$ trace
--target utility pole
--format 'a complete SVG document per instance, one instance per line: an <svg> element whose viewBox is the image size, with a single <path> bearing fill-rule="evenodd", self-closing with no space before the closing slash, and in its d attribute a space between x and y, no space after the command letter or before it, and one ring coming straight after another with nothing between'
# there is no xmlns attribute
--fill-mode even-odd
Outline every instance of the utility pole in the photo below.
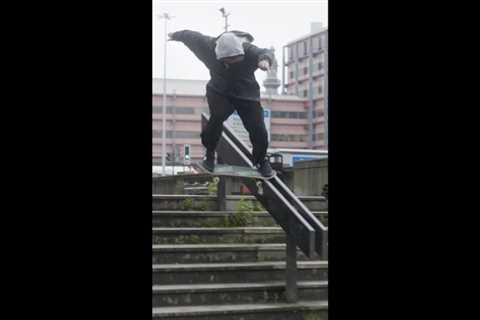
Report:
<svg viewBox="0 0 480 320"><path fill-rule="evenodd" d="M163 88L163 97L162 118L162 175L165 176L166 174L165 168L166 162L166 71L167 43L168 40L167 35L167 21L174 18L167 13L163 13L163 15L158 15L158 19L165 19L164 26L164 62L163 69L164 67Z"/></svg>
<svg viewBox="0 0 480 320"><path fill-rule="evenodd" d="M228 30L228 16L231 15L224 10L226 9L222 7L218 10L222 13L222 16L225 20L225 24L224 29L225 27L225 32L229 31Z"/></svg>
<svg viewBox="0 0 480 320"><path fill-rule="evenodd" d="M176 96L176 90L173 90L172 105L172 148L173 160L172 171L172 175L175 175L175 165L177 157L176 146Z"/></svg>
<svg viewBox="0 0 480 320"><path fill-rule="evenodd" d="M324 57L325 57L324 61L325 65L324 74L324 132L325 130L324 137L324 143L328 151L328 109L329 111L328 104L328 30L325 34L325 44Z"/></svg>

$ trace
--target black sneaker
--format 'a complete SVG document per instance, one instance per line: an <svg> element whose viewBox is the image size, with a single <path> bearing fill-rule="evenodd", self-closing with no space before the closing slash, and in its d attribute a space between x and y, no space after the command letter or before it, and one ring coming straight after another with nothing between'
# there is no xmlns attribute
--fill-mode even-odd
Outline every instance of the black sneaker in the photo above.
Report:
<svg viewBox="0 0 480 320"><path fill-rule="evenodd" d="M273 176L274 173L272 168L268 159L264 159L257 165L257 169L260 173L261 175L265 177L269 177Z"/></svg>
<svg viewBox="0 0 480 320"><path fill-rule="evenodd" d="M207 150L206 154L202 163L203 163L203 165L208 171L213 172L215 167L215 151L209 151Z"/></svg>

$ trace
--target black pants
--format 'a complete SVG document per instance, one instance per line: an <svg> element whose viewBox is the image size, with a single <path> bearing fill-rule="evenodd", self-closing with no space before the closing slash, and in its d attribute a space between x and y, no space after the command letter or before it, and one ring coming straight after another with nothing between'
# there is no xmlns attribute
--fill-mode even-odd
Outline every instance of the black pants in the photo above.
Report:
<svg viewBox="0 0 480 320"><path fill-rule="evenodd" d="M207 90L207 99L210 111L210 118L206 127L202 129L201 137L202 143L207 150L215 150L222 133L223 123L236 109L240 117L246 130L248 131L250 140L253 147L253 153L254 165L265 158L268 146L268 135L264 121L264 111L259 102L229 98L218 94L211 90Z"/></svg>

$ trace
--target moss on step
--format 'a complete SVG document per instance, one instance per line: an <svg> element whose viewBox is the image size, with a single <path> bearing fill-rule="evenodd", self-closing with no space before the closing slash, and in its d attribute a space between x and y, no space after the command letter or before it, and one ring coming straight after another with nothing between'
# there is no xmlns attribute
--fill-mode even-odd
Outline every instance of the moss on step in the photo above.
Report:
<svg viewBox="0 0 480 320"><path fill-rule="evenodd" d="M307 311L303 312L303 319L306 320L322 320L326 319L318 312L314 311Z"/></svg>
<svg viewBox="0 0 480 320"><path fill-rule="evenodd" d="M241 198L238 202L236 207L236 211L231 215L226 216L224 220L225 227L244 227L249 225L253 222L254 216L254 206L252 201Z"/></svg>

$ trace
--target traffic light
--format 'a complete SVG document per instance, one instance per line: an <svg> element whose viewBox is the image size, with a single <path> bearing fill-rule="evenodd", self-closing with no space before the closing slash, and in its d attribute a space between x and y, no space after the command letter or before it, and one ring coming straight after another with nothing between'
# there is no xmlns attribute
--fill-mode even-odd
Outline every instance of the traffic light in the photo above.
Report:
<svg viewBox="0 0 480 320"><path fill-rule="evenodd" d="M184 160L190 160L190 145L186 144L185 146L184 144Z"/></svg>

